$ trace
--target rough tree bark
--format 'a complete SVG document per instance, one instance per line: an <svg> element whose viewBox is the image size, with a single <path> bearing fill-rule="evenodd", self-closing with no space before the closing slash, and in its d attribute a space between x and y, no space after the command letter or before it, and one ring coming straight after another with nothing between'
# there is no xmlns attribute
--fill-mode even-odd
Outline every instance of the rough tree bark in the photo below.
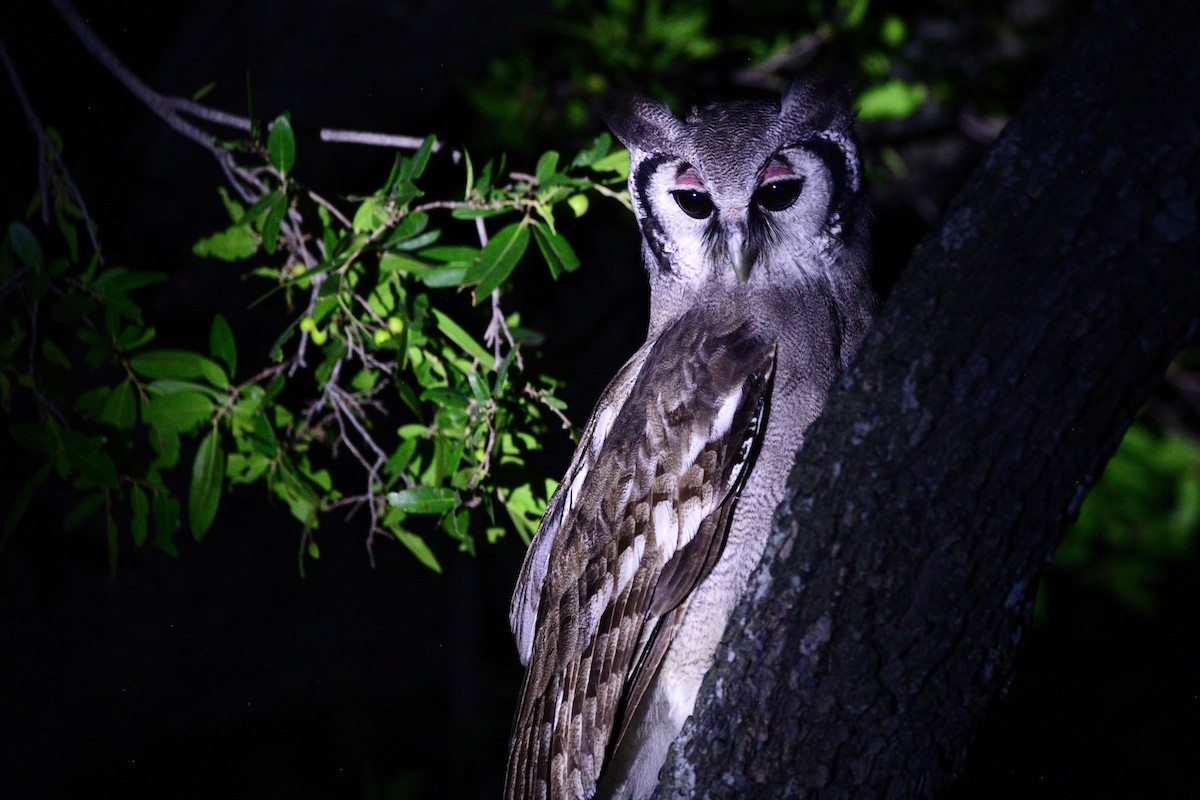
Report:
<svg viewBox="0 0 1200 800"><path fill-rule="evenodd" d="M853 368L835 391L800 456L766 556L733 619L694 716L664 769L659 798L920 797L933 795L956 774L982 712L1008 685L1041 570L1134 413L1200 321L1200 235L1197 224L1200 169L1200 4L1192 0L1108 0L1097 5L1071 49L1027 102L959 196L940 230L920 247Z"/></svg>

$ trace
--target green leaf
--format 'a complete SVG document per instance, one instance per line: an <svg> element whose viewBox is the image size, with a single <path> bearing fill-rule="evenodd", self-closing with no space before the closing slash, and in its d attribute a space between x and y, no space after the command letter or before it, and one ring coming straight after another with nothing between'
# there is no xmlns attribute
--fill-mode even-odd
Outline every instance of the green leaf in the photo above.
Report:
<svg viewBox="0 0 1200 800"><path fill-rule="evenodd" d="M168 349L144 351L132 357L130 363L133 369L140 374L150 378L162 378L189 379L202 378L218 388L226 388L230 383L224 371L217 363L202 355L189 351Z"/></svg>
<svg viewBox="0 0 1200 800"><path fill-rule="evenodd" d="M383 253L380 258L380 270L382 274L398 271L404 274L422 274L430 271L430 265L417 259L392 253Z"/></svg>
<svg viewBox="0 0 1200 800"><path fill-rule="evenodd" d="M127 379L113 389L109 394L99 416L99 421L111 425L119 430L126 430L133 427L136 421L137 400L130 379Z"/></svg>
<svg viewBox="0 0 1200 800"><path fill-rule="evenodd" d="M197 392L177 392L172 394L151 396L143 409L143 418L146 424L161 430L164 435L191 430L210 419L215 409L215 405L211 399Z"/></svg>
<svg viewBox="0 0 1200 800"><path fill-rule="evenodd" d="M397 530L392 533L403 544L426 566L435 572L440 574L442 570L435 556L426 543L421 537L403 530Z"/></svg>
<svg viewBox="0 0 1200 800"><path fill-rule="evenodd" d="M130 491L131 521L131 533L136 546L141 548L147 537L148 528L147 523L149 512L149 502L144 491L140 486L134 485Z"/></svg>
<svg viewBox="0 0 1200 800"><path fill-rule="evenodd" d="M424 232L428 226L430 220L428 214L421 212L416 212L402 218L385 241L385 246L389 246L412 238Z"/></svg>
<svg viewBox="0 0 1200 800"><path fill-rule="evenodd" d="M611 172L615 173L622 178L627 178L630 167L630 152L626 149L622 148L592 163L590 167L593 171L600 172Z"/></svg>
<svg viewBox="0 0 1200 800"><path fill-rule="evenodd" d="M574 214L576 218L582 217L587 211L589 207L589 200L586 194L576 194L569 197L566 202Z"/></svg>
<svg viewBox="0 0 1200 800"><path fill-rule="evenodd" d="M176 499L165 491L161 491L154 495L152 504L155 526L155 532L154 545L170 555L175 556L178 552L172 541L175 532L178 526L180 504Z"/></svg>
<svg viewBox="0 0 1200 800"><path fill-rule="evenodd" d="M281 225L288 207L287 197L276 191L277 198L270 205L261 228L263 247L268 254L274 254Z"/></svg>
<svg viewBox="0 0 1200 800"><path fill-rule="evenodd" d="M866 89L859 95L856 104L859 120L868 120L890 118L905 118L911 116L924 101L928 94L928 89L925 84L908 82L898 79L893 79Z"/></svg>
<svg viewBox="0 0 1200 800"><path fill-rule="evenodd" d="M369 233L383 225L387 220L386 203L382 198L374 197L369 197L362 202L356 212L352 222L352 228L355 233Z"/></svg>
<svg viewBox="0 0 1200 800"><path fill-rule="evenodd" d="M232 197L224 187L218 187L218 192L224 206L232 222L237 223L244 217L245 209L243 205Z"/></svg>
<svg viewBox="0 0 1200 800"><path fill-rule="evenodd" d="M267 144L269 156L272 164L283 174L290 172L295 162L295 141L292 127L290 121L286 115L279 115L271 124Z"/></svg>
<svg viewBox="0 0 1200 800"><path fill-rule="evenodd" d="M580 261L566 238L560 234L552 232L545 224L538 222L533 224L534 237L554 279L557 279L562 272L571 272L579 267Z"/></svg>
<svg viewBox="0 0 1200 800"><path fill-rule="evenodd" d="M24 484L11 504L4 527L3 534L5 538L16 528L23 516L33 495L49 475L53 465L51 461L42 464Z"/></svg>
<svg viewBox="0 0 1200 800"><path fill-rule="evenodd" d="M46 360L50 363L68 370L72 370L73 366L71 362L62 350L49 339L45 339L42 343L42 353Z"/></svg>
<svg viewBox="0 0 1200 800"><path fill-rule="evenodd" d="M229 375L233 375L236 371L237 351L232 331L228 323L222 314L218 313L214 316L210 331L210 352L213 357L224 363Z"/></svg>
<svg viewBox="0 0 1200 800"><path fill-rule="evenodd" d="M104 503L104 494L100 492L95 492L85 496L81 501L65 514L63 522L63 529L69 531L76 528L101 508Z"/></svg>
<svg viewBox="0 0 1200 800"><path fill-rule="evenodd" d="M199 240L192 248L193 254L199 257L210 257L229 262L244 260L252 256L257 252L260 240L248 224L238 224Z"/></svg>
<svg viewBox="0 0 1200 800"><path fill-rule="evenodd" d="M420 280L427 286L431 288L451 288L463 285L467 267L448 265L432 269L420 276Z"/></svg>
<svg viewBox="0 0 1200 800"><path fill-rule="evenodd" d="M481 345L450 317L438 309L433 307L432 311L435 317L438 329L465 352L477 360L487 370L491 370L495 364L495 357Z"/></svg>
<svg viewBox="0 0 1200 800"><path fill-rule="evenodd" d="M611 147L613 140L611 135L607 133L600 133L593 141L592 145L587 149L580 152L571 163L571 168L580 168L590 166L605 156Z"/></svg>
<svg viewBox="0 0 1200 800"><path fill-rule="evenodd" d="M418 255L443 263L465 266L471 265L479 256L481 251L477 248L464 246L434 246L423 249Z"/></svg>
<svg viewBox="0 0 1200 800"><path fill-rule="evenodd" d="M439 514L453 509L458 502L457 493L451 489L438 487L417 487L388 493L387 498L388 502L391 506L407 513L416 514Z"/></svg>
<svg viewBox="0 0 1200 800"><path fill-rule="evenodd" d="M506 205L500 207L485 208L479 207L456 207L451 212L452 218L464 220L483 218L487 218L510 213L514 210Z"/></svg>
<svg viewBox="0 0 1200 800"><path fill-rule="evenodd" d="M44 255L40 243L30 229L21 223L15 221L9 225L8 234L14 251L21 262L27 267L34 269L40 268L44 262Z"/></svg>
<svg viewBox="0 0 1200 800"><path fill-rule="evenodd" d="M865 17L870 4L870 0L838 0L836 6L837 10L841 12L842 18L841 20L842 26L848 29L855 29L860 25Z"/></svg>
<svg viewBox="0 0 1200 800"><path fill-rule="evenodd" d="M201 541L213 523L218 508L225 475L226 458L225 453L221 448L218 430L214 428L201 441L194 460L188 498L188 516L190 529L196 541Z"/></svg>
<svg viewBox="0 0 1200 800"><path fill-rule="evenodd" d="M559 158L559 154L554 151L548 151L539 158L536 168L535 176L539 185L544 186L550 184L552 180L556 175Z"/></svg>
<svg viewBox="0 0 1200 800"><path fill-rule="evenodd" d="M902 17L895 14L887 14L880 23L880 39L887 47L896 48L903 44L907 38L907 26Z"/></svg>
<svg viewBox="0 0 1200 800"><path fill-rule="evenodd" d="M477 284L474 295L476 303L481 302L509 276L523 255L529 244L530 234L528 226L523 221L508 225L495 234L481 252L478 260L467 271L463 281L469 284Z"/></svg>
<svg viewBox="0 0 1200 800"><path fill-rule="evenodd" d="M410 161L411 166L408 177L411 180L415 180L421 177L436 143L436 139L433 135L429 135L423 141L421 145L414 153Z"/></svg>

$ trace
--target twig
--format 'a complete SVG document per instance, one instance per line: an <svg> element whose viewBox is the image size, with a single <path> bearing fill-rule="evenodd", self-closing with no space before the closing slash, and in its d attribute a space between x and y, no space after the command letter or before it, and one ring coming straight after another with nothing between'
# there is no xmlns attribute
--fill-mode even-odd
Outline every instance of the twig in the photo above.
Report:
<svg viewBox="0 0 1200 800"><path fill-rule="evenodd" d="M100 264L105 263L97 237L97 227L80 192L72 179L55 142L49 137L20 80L19 75L2 38L0 38L0 55L23 110L30 128L34 134L38 145L38 181L43 225L48 226L50 205L49 191L50 175L55 174L68 188L83 217L86 230Z"/></svg>
<svg viewBox="0 0 1200 800"><path fill-rule="evenodd" d="M349 143L398 149L413 150L419 149L424 143L424 139L417 137L410 136L335 129L321 128L319 134L321 141L340 143ZM451 149L449 153L454 164L460 163L462 156L461 150ZM435 141L432 147L433 152L440 152L446 147L442 141Z"/></svg>

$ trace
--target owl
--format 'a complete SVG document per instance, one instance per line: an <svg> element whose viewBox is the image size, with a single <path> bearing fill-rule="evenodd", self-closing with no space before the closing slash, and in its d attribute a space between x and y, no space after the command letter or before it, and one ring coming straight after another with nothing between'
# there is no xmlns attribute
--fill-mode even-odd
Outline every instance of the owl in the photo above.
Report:
<svg viewBox="0 0 1200 800"><path fill-rule="evenodd" d="M524 561L509 613L521 660L527 667L511 738L506 799L648 798L670 745L688 718L727 622L760 557L804 432L819 414L831 383L853 357L870 323L876 302L869 283L868 218L849 112L811 84L796 84L777 102L741 101L707 105L680 120L661 103L633 97L610 116L609 126L631 153L629 187L651 291L648 339L611 381L585 427L571 464L550 502Z"/></svg>

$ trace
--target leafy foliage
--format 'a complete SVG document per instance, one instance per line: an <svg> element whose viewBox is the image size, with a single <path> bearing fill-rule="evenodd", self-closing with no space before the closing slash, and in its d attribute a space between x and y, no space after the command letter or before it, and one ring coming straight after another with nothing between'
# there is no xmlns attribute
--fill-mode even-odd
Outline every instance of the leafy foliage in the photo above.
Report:
<svg viewBox="0 0 1200 800"><path fill-rule="evenodd" d="M843 58L857 73L859 116L865 120L910 116L931 93L930 85L897 69L909 33L903 18L866 0L839 0L833 3L797 3L792 0L770 0L748 4L720 4L707 0L555 0L553 15L539 20L532 46L491 64L488 74L463 87L477 112L490 123L479 127L486 144L519 151L530 139L530 131L559 138L580 131L594 116L594 106L612 91L633 89L680 107L681 87L695 81L697 75L732 75L734 82L751 87L777 86L780 79L806 68L819 49L836 39Z"/></svg>
<svg viewBox="0 0 1200 800"><path fill-rule="evenodd" d="M4 524L6 537L21 520L34 493L51 478L68 487L74 504L64 517L69 528L102 514L114 570L124 531L138 548L148 543L174 555L177 532L185 525L197 541L212 529L229 485L259 484L286 506L302 530L302 556L320 557L314 533L329 511L365 510L368 534L394 537L430 568L440 569L427 535L437 525L464 550L473 552L480 527L490 543L512 528L528 542L554 484L526 468L550 422L567 424L556 382L533 366L541 337L501 310L502 291L517 268L536 250L555 278L581 263L556 223L556 213L583 214L593 193L628 202L620 188L628 164L604 134L562 169L557 152L543 155L533 175L507 174L493 161L476 170L465 157L466 186L461 198L428 201L418 185L437 145L431 136L411 155L399 156L381 189L359 199L349 215L298 184L293 176L298 154L290 122L284 115L272 121L264 144L256 138L229 144L229 153L248 153L257 166L231 168L234 192L219 192L231 224L196 243L196 255L242 264L253 258L245 273L271 282L260 302L283 302L293 318L272 345L270 363L248 370L231 327L219 311L212 316L207 353L162 344L138 301L138 291L166 279L162 274L103 264L98 252L84 257L77 242L85 214L65 191L52 199L55 228L40 237L22 220L9 224L0 254L0 280L6 328L0 350L0 402L15 413L8 433L35 461ZM491 314L484 331L472 330L478 316L456 298L462 289Z"/></svg>
<svg viewBox="0 0 1200 800"><path fill-rule="evenodd" d="M1104 586L1111 594L1128 606L1145 612L1156 609L1155 587L1166 565L1193 554L1200 525L1200 443L1181 430L1162 427L1143 415L1129 430L1080 510L1078 519L1055 555L1056 568L1077 572L1084 580Z"/></svg>

